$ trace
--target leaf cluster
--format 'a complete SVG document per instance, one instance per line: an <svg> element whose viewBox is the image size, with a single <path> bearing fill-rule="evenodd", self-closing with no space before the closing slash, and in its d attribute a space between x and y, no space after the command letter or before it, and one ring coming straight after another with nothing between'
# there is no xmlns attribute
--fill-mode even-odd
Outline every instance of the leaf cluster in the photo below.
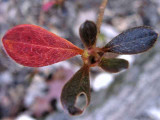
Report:
<svg viewBox="0 0 160 120"><path fill-rule="evenodd" d="M10 57L18 63L25 66L34 67L38 67L50 65L70 58L77 55L81 55L84 64L83 65L68 82L64 85L61 96L61 101L64 108L72 115L77 115L82 113L84 109L83 110L75 106L76 101L77 97L81 94L85 95L87 99L86 106L90 103L90 90L89 71L90 67L94 67L97 66L101 68L105 71L111 73L115 73L128 68L129 64L127 60L116 58L108 58L104 57L104 53L129 54L135 54L143 52L151 48L154 44L158 36L158 34L150 27L143 26L130 29L125 31L119 35L114 38L102 48L96 47L97 27L94 22L86 20L80 27L79 31L81 39L86 49L82 50L68 41L40 27L35 25L18 25L11 29L6 33L2 39L3 44L6 51Z"/></svg>

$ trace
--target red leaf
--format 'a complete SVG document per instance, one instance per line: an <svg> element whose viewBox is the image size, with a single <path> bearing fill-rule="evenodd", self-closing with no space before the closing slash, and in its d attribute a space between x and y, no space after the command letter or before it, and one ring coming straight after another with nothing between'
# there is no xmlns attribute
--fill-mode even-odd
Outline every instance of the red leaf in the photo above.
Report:
<svg viewBox="0 0 160 120"><path fill-rule="evenodd" d="M61 61L68 59L76 55L81 54L82 54L83 50L77 47L68 41L44 29L38 26L34 25L21 25L17 26L8 31L2 39L2 41L6 50L6 51L10 57L16 61L16 62L25 66L34 67L46 66Z"/></svg>

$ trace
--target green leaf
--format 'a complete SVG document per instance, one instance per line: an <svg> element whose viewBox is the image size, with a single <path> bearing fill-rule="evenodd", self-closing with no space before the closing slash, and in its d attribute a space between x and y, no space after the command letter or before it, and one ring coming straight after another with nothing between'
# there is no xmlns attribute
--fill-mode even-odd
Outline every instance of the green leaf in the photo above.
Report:
<svg viewBox="0 0 160 120"><path fill-rule="evenodd" d="M77 97L81 94L84 94L85 95L87 99L86 102L86 107L89 104L90 100L90 90L89 73L89 67L86 65L85 65L77 72L76 73L65 85L63 88L61 95L61 101L63 106L69 113L69 114L73 115L77 115L82 113L84 111L80 109L75 106L76 101Z"/></svg>
<svg viewBox="0 0 160 120"><path fill-rule="evenodd" d="M136 27L128 30L122 33L109 42L103 49L104 52L109 52L121 54L135 54L143 52L147 50L153 46L158 36L158 35L153 29L149 27L142 26L140 27Z"/></svg>
<svg viewBox="0 0 160 120"><path fill-rule="evenodd" d="M96 40L97 30L96 24L94 22L90 21L89 22L88 20L84 22L80 27L79 32L81 39L85 46L86 47L88 48L92 46L92 44L93 46Z"/></svg>
<svg viewBox="0 0 160 120"><path fill-rule="evenodd" d="M114 73L119 72L124 69L127 69L129 65L128 61L124 60L125 59L112 58L110 59L102 58L101 63L100 61L99 66L107 72Z"/></svg>

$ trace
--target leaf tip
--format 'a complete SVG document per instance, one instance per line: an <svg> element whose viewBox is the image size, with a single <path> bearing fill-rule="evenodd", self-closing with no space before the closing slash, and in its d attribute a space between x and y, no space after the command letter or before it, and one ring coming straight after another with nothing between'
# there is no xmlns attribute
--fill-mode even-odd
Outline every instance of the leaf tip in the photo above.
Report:
<svg viewBox="0 0 160 120"><path fill-rule="evenodd" d="M76 107L68 107L68 109L67 109L69 114L75 116L73 115L78 115L82 114L83 111Z"/></svg>

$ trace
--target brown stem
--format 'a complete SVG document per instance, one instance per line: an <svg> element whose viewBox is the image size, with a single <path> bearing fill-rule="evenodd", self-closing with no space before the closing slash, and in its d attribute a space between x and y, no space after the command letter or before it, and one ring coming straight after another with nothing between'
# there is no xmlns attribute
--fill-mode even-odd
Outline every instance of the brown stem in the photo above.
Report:
<svg viewBox="0 0 160 120"><path fill-rule="evenodd" d="M98 38L98 36L100 33L100 29L104 15L104 11L106 6L108 2L108 0L102 0L102 2L99 8L99 12L96 23L97 27L97 37L95 38Z"/></svg>
<svg viewBox="0 0 160 120"><path fill-rule="evenodd" d="M41 8L39 18L39 22L38 20L39 24L39 25L43 25L44 21L44 10L43 12L42 7L45 2L45 0L42 0L41 4Z"/></svg>

